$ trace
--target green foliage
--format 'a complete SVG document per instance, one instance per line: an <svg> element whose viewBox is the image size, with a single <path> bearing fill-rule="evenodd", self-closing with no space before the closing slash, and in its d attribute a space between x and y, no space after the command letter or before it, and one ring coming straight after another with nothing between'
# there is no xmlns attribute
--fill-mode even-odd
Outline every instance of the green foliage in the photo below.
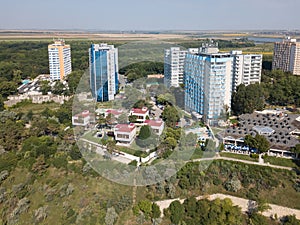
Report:
<svg viewBox="0 0 300 225"><path fill-rule="evenodd" d="M159 218L161 216L161 212L159 206L155 203L152 204L152 208L151 217L154 218Z"/></svg>
<svg viewBox="0 0 300 225"><path fill-rule="evenodd" d="M151 127L149 125L145 125L141 127L140 132L138 136L139 139L144 140L150 137L151 135Z"/></svg>
<svg viewBox="0 0 300 225"><path fill-rule="evenodd" d="M59 81L56 81L54 86L53 86L51 91L52 91L53 94L60 95L68 95L69 93L67 89L63 83Z"/></svg>
<svg viewBox="0 0 300 225"><path fill-rule="evenodd" d="M0 146L2 146L5 150L9 151L14 150L18 150L19 145L22 141L25 134L24 133L25 129L24 125L22 121L16 121L17 118L12 119L5 117L4 111L0 116Z"/></svg>
<svg viewBox="0 0 300 225"><path fill-rule="evenodd" d="M209 201L205 199L197 201L196 199L192 197L185 200L182 205L178 200L171 203L168 209L170 213L170 219L172 223L177 224L205 225L208 224L222 224L226 225L239 224L243 224L243 215L240 208L232 205L231 199L225 199L223 200L217 199L213 201Z"/></svg>
<svg viewBox="0 0 300 225"><path fill-rule="evenodd" d="M270 149L270 144L268 140L267 140L265 136L257 134L255 137L255 139L257 143L257 148L261 153L266 152Z"/></svg>
<svg viewBox="0 0 300 225"><path fill-rule="evenodd" d="M74 160L78 160L82 158L82 155L77 145L74 145L71 149L69 154L70 154L71 159Z"/></svg>
<svg viewBox="0 0 300 225"><path fill-rule="evenodd" d="M1 94L0 97L0 111L3 111L4 109L4 100Z"/></svg>
<svg viewBox="0 0 300 225"><path fill-rule="evenodd" d="M22 144L22 150L25 154L25 152L30 152L31 155L35 157L37 157L44 154L45 158L48 158L56 152L57 148L57 146L53 138L46 136L36 137L32 136L25 140Z"/></svg>
<svg viewBox="0 0 300 225"><path fill-rule="evenodd" d="M129 122L131 123L135 123L137 119L137 116L135 115L130 115L128 118Z"/></svg>
<svg viewBox="0 0 300 225"><path fill-rule="evenodd" d="M144 61L146 62L140 62L131 64L120 69L119 71L121 74L125 74L125 77L126 75L128 81L131 82L140 78L146 77L147 75L152 74L163 74L164 66L165 65L161 62L148 62Z"/></svg>
<svg viewBox="0 0 300 225"><path fill-rule="evenodd" d="M133 108L137 108L142 109L143 107L147 107L149 110L152 106L152 104L151 104L145 100L143 99L141 99L137 101L133 106Z"/></svg>
<svg viewBox="0 0 300 225"><path fill-rule="evenodd" d="M238 192L242 187L241 181L235 176L234 177L229 179L225 184L226 191L227 190L233 192Z"/></svg>
<svg viewBox="0 0 300 225"><path fill-rule="evenodd" d="M246 86L242 84L237 87L237 91L233 93L232 98L232 103L231 108L233 112L235 115L239 115L247 113L252 113L256 110L262 110L264 106L264 102L265 98L264 95L264 91L260 84L253 84Z"/></svg>
<svg viewBox="0 0 300 225"><path fill-rule="evenodd" d="M15 82L11 81L1 81L0 84L0 95L1 95L5 98L17 92L17 84Z"/></svg>
<svg viewBox="0 0 300 225"><path fill-rule="evenodd" d="M270 104L277 105L285 106L290 105L294 105L299 108L300 104L300 78L299 76L295 76L290 73L286 73L280 70L274 70L272 71L264 71L262 75L265 85L265 89L268 93L268 97L267 100Z"/></svg>
<svg viewBox="0 0 300 225"><path fill-rule="evenodd" d="M141 211L147 216L145 217L150 217L152 212L152 203L148 200L143 200L139 202L138 205L138 206L140 210Z"/></svg>
<svg viewBox="0 0 300 225"><path fill-rule="evenodd" d="M179 115L178 111L177 111L176 107L169 105L168 106L167 105L162 113L162 118L166 123L167 126L171 127L175 127L177 122L178 122L180 118Z"/></svg>
<svg viewBox="0 0 300 225"><path fill-rule="evenodd" d="M255 138L250 135L246 135L245 138L244 143L250 147L258 149L261 153L263 152L267 152L270 148L270 144L268 140L262 135L256 134Z"/></svg>
<svg viewBox="0 0 300 225"><path fill-rule="evenodd" d="M41 81L40 84L40 91L41 91L43 95L47 95L49 91L50 92L51 91L51 87L49 83L49 81Z"/></svg>
<svg viewBox="0 0 300 225"><path fill-rule="evenodd" d="M67 76L67 80L69 88L70 93L72 94L76 93L76 90L81 78L83 74L83 71L81 70L77 70L79 71L74 71L70 74Z"/></svg>
<svg viewBox="0 0 300 225"><path fill-rule="evenodd" d="M175 201L174 201L170 204L169 208L170 212L170 218L171 222L175 224L179 224L182 220L184 216L184 206L177 200Z"/></svg>

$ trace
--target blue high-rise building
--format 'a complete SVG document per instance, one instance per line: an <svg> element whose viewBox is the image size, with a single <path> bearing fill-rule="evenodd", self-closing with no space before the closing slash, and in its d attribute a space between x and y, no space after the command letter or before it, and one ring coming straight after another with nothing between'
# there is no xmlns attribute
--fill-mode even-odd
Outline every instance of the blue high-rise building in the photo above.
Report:
<svg viewBox="0 0 300 225"><path fill-rule="evenodd" d="M185 61L185 76L184 80L185 92L185 107L187 111L196 112L203 116L203 119L208 122L218 121L223 112L230 109L231 103L232 86L233 72L232 68L233 58L229 53L219 53L217 45L213 44L207 44L199 48L199 53L195 54L187 53Z"/></svg>
<svg viewBox="0 0 300 225"><path fill-rule="evenodd" d="M90 74L90 86L92 93L93 97L99 102L104 101L108 101L113 100L115 95L117 92L119 87L118 74L118 49L112 45L102 44L92 44L89 50Z"/></svg>

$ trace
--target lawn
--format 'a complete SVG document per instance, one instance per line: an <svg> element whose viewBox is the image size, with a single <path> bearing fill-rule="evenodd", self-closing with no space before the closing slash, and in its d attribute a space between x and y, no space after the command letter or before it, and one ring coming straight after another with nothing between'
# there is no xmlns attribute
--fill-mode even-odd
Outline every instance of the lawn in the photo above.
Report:
<svg viewBox="0 0 300 225"><path fill-rule="evenodd" d="M149 155L148 153L143 151L137 150L123 146L116 146L116 150L118 150L132 155L140 157L144 157L143 158L148 156Z"/></svg>
<svg viewBox="0 0 300 225"><path fill-rule="evenodd" d="M100 138L93 136L95 135L97 131L93 130L92 130L88 132L83 135L82 138L96 143L101 144L101 138Z"/></svg>
<svg viewBox="0 0 300 225"><path fill-rule="evenodd" d="M238 159L251 161L256 162L258 162L258 160L249 156L250 155L245 155L232 153L224 152L220 152L220 156L225 157Z"/></svg>
<svg viewBox="0 0 300 225"><path fill-rule="evenodd" d="M295 160L291 159L281 158L269 156L265 156L264 158L264 162L267 163L267 162L271 164L276 165L288 167L295 167L299 169L300 169L300 160Z"/></svg>

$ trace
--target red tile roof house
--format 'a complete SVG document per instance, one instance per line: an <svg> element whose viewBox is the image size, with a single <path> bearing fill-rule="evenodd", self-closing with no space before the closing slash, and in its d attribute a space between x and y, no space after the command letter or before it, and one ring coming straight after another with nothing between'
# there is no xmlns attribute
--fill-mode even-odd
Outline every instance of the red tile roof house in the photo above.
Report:
<svg viewBox="0 0 300 225"><path fill-rule="evenodd" d="M155 134L156 134L160 136L162 134L164 127L164 122L161 120L145 120L145 125L149 125L151 127Z"/></svg>
<svg viewBox="0 0 300 225"><path fill-rule="evenodd" d="M121 110L111 109L107 109L105 113L105 117L109 116L108 115L108 114L112 114L113 115L117 118L121 115L123 111Z"/></svg>
<svg viewBox="0 0 300 225"><path fill-rule="evenodd" d="M130 115L134 115L138 117L137 118L136 122L140 123L144 123L147 118L148 116L149 118L149 111L147 107L143 107L142 109L136 108L132 108L130 112Z"/></svg>
<svg viewBox="0 0 300 225"><path fill-rule="evenodd" d="M85 126L89 125L91 117L90 116L90 112L87 110L86 110L81 113L77 114L73 116L72 117L72 125L77 126Z"/></svg>
<svg viewBox="0 0 300 225"><path fill-rule="evenodd" d="M126 144L131 144L133 141L136 135L136 128L135 124L131 123L132 124L117 124L114 129L114 132L115 140L118 142Z"/></svg>

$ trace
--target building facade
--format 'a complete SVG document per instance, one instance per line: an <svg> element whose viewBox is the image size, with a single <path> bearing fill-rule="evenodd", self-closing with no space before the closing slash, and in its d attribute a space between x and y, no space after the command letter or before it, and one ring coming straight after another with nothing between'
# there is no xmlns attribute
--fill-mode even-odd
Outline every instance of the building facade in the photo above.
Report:
<svg viewBox="0 0 300 225"><path fill-rule="evenodd" d="M71 50L70 45L66 45L64 41L65 40L57 40L52 44L48 45L49 68L50 74L50 79L53 80L64 80L65 76L70 74L72 72L71 59Z"/></svg>
<svg viewBox="0 0 300 225"><path fill-rule="evenodd" d="M115 140L118 142L126 144L131 144L133 141L136 135L136 128L135 124L131 124L133 123L129 124L117 124L114 129L114 132Z"/></svg>
<svg viewBox="0 0 300 225"><path fill-rule="evenodd" d="M243 54L242 51L231 51L231 54L233 58L233 81L232 83L233 87L233 91L236 91L236 87L241 84L250 85L248 84L260 83L261 79L262 61L262 55L260 54Z"/></svg>
<svg viewBox="0 0 300 225"><path fill-rule="evenodd" d="M276 42L274 45L274 52L273 57L272 68L273 70L277 69L281 69L285 72L290 72L294 74L295 75L300 75L300 44L296 39L292 39L288 37L281 42Z"/></svg>
<svg viewBox="0 0 300 225"><path fill-rule="evenodd" d="M142 109L138 108L132 108L129 114L129 116L136 116L136 122L139 123L144 123L145 121L149 116L149 111L147 107L143 107Z"/></svg>
<svg viewBox="0 0 300 225"><path fill-rule="evenodd" d="M194 54L198 53L198 48L190 48L187 50L183 50L179 48L181 47L172 47L169 49L165 49L164 58L164 85L169 88L172 86L174 87L178 87L182 84L184 84L184 69L186 54L189 53Z"/></svg>
<svg viewBox="0 0 300 225"><path fill-rule="evenodd" d="M186 55L185 66L185 107L187 111L198 113L203 116L203 119L208 122L213 122L219 120L222 113L231 106L232 83L233 77L233 56L229 53L219 53L217 44L211 43L209 44L205 44L200 48L198 54L193 54L189 53Z"/></svg>
<svg viewBox="0 0 300 225"><path fill-rule="evenodd" d="M164 82L165 86L169 88L169 87L173 86L174 87L179 87L181 83L182 84L183 84L184 74L184 67L185 57L187 53L187 51L186 50L182 50L178 47L171 47L170 49L166 49L164 55Z"/></svg>
<svg viewBox="0 0 300 225"><path fill-rule="evenodd" d="M119 86L118 63L118 49L112 45L108 45L103 43L101 44L92 44L89 50L90 75L90 86L92 93L93 97L98 101L109 101L114 99L114 97L118 90Z"/></svg>

